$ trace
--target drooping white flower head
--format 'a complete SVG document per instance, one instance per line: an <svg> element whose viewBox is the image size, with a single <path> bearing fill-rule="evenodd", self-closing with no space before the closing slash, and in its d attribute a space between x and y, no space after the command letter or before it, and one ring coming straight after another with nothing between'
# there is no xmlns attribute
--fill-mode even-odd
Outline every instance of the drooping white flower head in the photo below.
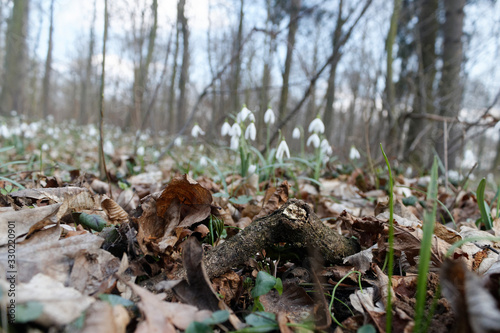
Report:
<svg viewBox="0 0 500 333"><path fill-rule="evenodd" d="M41 147L42 150L45 151L49 150L49 145L47 143L43 143Z"/></svg>
<svg viewBox="0 0 500 333"><path fill-rule="evenodd" d="M114 152L114 147L111 141L107 140L106 140L103 146L103 150L105 154L109 155L113 155L115 151Z"/></svg>
<svg viewBox="0 0 500 333"><path fill-rule="evenodd" d="M205 133L198 124L195 124L192 129L191 131L191 135L195 138L197 138L199 134L200 135L204 135Z"/></svg>
<svg viewBox="0 0 500 333"><path fill-rule="evenodd" d="M359 159L361 157L359 152L355 147L353 144L350 149L349 158L352 160Z"/></svg>
<svg viewBox="0 0 500 333"><path fill-rule="evenodd" d="M321 140L320 140L319 136L315 133L313 133L308 139L306 144L309 146L312 144L314 148L318 148L320 145Z"/></svg>
<svg viewBox="0 0 500 333"><path fill-rule="evenodd" d="M267 124L274 124L276 120L275 114L271 108L268 108L264 115L264 122Z"/></svg>
<svg viewBox="0 0 500 333"><path fill-rule="evenodd" d="M253 122L246 128L245 133L245 139L249 139L253 141L255 141L256 137L256 128L254 122Z"/></svg>
<svg viewBox="0 0 500 333"><path fill-rule="evenodd" d="M200 159L199 163L200 167L206 167L208 164L208 162L205 156L202 156Z"/></svg>
<svg viewBox="0 0 500 333"><path fill-rule="evenodd" d="M241 126L240 126L238 122L237 122L232 125L230 135L233 137L240 137L242 134Z"/></svg>
<svg viewBox="0 0 500 333"><path fill-rule="evenodd" d="M325 129L324 123L322 122L321 118L317 117L310 123L308 129L309 133L311 133L312 132L321 134L324 133Z"/></svg>
<svg viewBox="0 0 500 333"><path fill-rule="evenodd" d="M276 154L276 158L281 161L283 159L283 155L286 155L288 159L289 157L290 159L290 153L289 149L285 140L283 139L280 143L277 149Z"/></svg>
<svg viewBox="0 0 500 333"><path fill-rule="evenodd" d="M231 131L232 129L230 124L226 120L222 126L221 131L221 136L231 135Z"/></svg>
<svg viewBox="0 0 500 333"><path fill-rule="evenodd" d="M470 169L474 166L477 161L477 159L474 153L470 149L466 149L468 150L465 150L463 159L461 165L462 168L465 169Z"/></svg>
<svg viewBox="0 0 500 333"><path fill-rule="evenodd" d="M144 146L140 146L137 150L137 155L140 156L144 156L145 150Z"/></svg>
<svg viewBox="0 0 500 333"><path fill-rule="evenodd" d="M320 146L321 148L321 152L325 155L330 155L334 152L333 151L331 147L331 146L326 138L324 138L321 142Z"/></svg>
<svg viewBox="0 0 500 333"><path fill-rule="evenodd" d="M239 146L239 137L237 135L233 135L231 138L230 143L230 149L235 150L237 150Z"/></svg>
<svg viewBox="0 0 500 333"><path fill-rule="evenodd" d="M251 175L254 173L255 173L255 172L257 168L257 166L253 164L250 164L248 168L248 174Z"/></svg>
<svg viewBox="0 0 500 333"><path fill-rule="evenodd" d="M295 139L299 139L301 135L300 129L297 127L295 127L292 133L292 137Z"/></svg>
<svg viewBox="0 0 500 333"><path fill-rule="evenodd" d="M177 147L180 147L182 144L182 139L181 137L177 137L174 141L174 145Z"/></svg>
<svg viewBox="0 0 500 333"><path fill-rule="evenodd" d="M239 123L245 121L250 115L253 116L252 112L245 106L244 106L241 111L237 114L236 121L237 122ZM254 116L253 118L255 119Z"/></svg>

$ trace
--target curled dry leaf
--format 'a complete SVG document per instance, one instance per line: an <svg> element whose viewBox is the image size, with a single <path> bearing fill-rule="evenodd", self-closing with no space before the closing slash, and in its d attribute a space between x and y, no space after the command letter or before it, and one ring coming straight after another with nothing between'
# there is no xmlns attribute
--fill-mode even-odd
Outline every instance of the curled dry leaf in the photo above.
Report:
<svg viewBox="0 0 500 333"><path fill-rule="evenodd" d="M254 216L253 221L261 217L266 216L278 209L284 204L288 201L289 193L289 184L285 179L277 188L271 187L267 189L263 200L262 207L260 213Z"/></svg>
<svg viewBox="0 0 500 333"><path fill-rule="evenodd" d="M165 249L176 244L178 238L176 235L176 228L184 228L189 227L193 224L204 220L210 215L212 198L211 193L193 180L189 176L185 176L174 178L155 201L154 195L148 196L142 204L142 214L138 220L139 228L137 238L142 250L148 254L149 248L158 253L164 252Z"/></svg>
<svg viewBox="0 0 500 333"><path fill-rule="evenodd" d="M106 211L109 220L114 224L118 223L122 223L128 221L128 213L119 205L113 200L105 196L101 203L102 208Z"/></svg>
<svg viewBox="0 0 500 333"><path fill-rule="evenodd" d="M121 305L117 305L113 306L106 302L102 301L95 301L89 308L86 313L83 330L80 333L108 332L109 333L126 333L126 327L130 321L130 316L125 308Z"/></svg>

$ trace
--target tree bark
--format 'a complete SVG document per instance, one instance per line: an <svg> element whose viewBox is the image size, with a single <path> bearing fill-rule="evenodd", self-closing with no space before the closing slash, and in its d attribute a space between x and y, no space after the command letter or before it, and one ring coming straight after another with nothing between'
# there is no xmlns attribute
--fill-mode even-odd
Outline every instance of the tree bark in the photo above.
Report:
<svg viewBox="0 0 500 333"><path fill-rule="evenodd" d="M232 66L232 75L230 91L231 91L232 106L233 112L238 112L241 108L239 94L241 70L241 54L242 52L241 47L243 30L244 10L244 0L240 0L240 5L239 20L238 29L233 46L233 56L235 60Z"/></svg>
<svg viewBox="0 0 500 333"><path fill-rule="evenodd" d="M417 89L412 112L420 114L434 114L434 91L433 86L436 74L436 52L435 47L438 29L439 27L437 18L438 0L421 0L418 17L419 21L418 28L417 53L419 61L419 66L417 78ZM428 131L428 123L425 118L411 118L405 146L405 160L417 166L426 167L430 160L426 145L431 142L426 139L430 137L429 133L424 134L423 131Z"/></svg>
<svg viewBox="0 0 500 333"><path fill-rule="evenodd" d="M45 65L45 71L42 86L42 106L43 114L44 118L48 118L49 110L51 75L52 58L53 44L53 34L54 26L53 28L54 5L54 0L51 0L50 5L50 11L49 32L47 53Z"/></svg>
<svg viewBox="0 0 500 333"><path fill-rule="evenodd" d="M105 68L106 50L106 46L108 31L108 1L104 0L104 29L103 38L102 61L102 69L100 87L100 102L99 125L99 164L100 178L103 179L107 176L105 158L103 148L104 143L103 140L103 134L104 112L104 102L105 80Z"/></svg>
<svg viewBox="0 0 500 333"><path fill-rule="evenodd" d="M460 76L463 54L462 38L463 34L465 0L444 0L444 4L446 13L446 20L442 28L444 43L443 41L442 59L443 63L442 72L439 88L439 98L440 96L439 113L441 116L454 117L458 117L461 106L463 91L462 82ZM460 132L455 125L450 124L450 133L444 133L438 137L435 148L442 161L448 161L448 169L455 169L456 156L461 149L453 149L453 147L461 143L460 136ZM444 142L444 135L448 135L448 155L445 157Z"/></svg>
<svg viewBox="0 0 500 333"><path fill-rule="evenodd" d="M281 92L279 107L279 118L282 119L285 117L287 111L287 107L289 88L289 80L293 56L294 49L295 45L295 38L298 27L299 16L301 3L301 0L292 0L290 4L290 20L287 41L287 50L285 62L285 66L282 77L283 80L283 84Z"/></svg>
<svg viewBox="0 0 500 333"><path fill-rule="evenodd" d="M14 109L19 113L23 113L24 109L24 91L25 68L27 48L26 44L29 6L29 0L18 0L13 2L12 14L8 24L6 39L6 51L2 86L2 90L0 94L0 114L7 115Z"/></svg>
<svg viewBox="0 0 500 333"><path fill-rule="evenodd" d="M187 103L186 88L189 78L189 64L190 60L189 39L189 32L188 23L187 19L185 15L185 0L179 0L178 5L178 21L181 25L181 30L183 38L183 52L181 70L179 80L179 96L177 106L177 127L182 128L185 122L185 116L187 108Z"/></svg>
<svg viewBox="0 0 500 333"><path fill-rule="evenodd" d="M88 93L88 89L91 83L92 67L92 58L94 53L95 43L95 24L97 11L96 10L96 1L94 0L93 14L92 19L90 30L88 49L87 59L86 60L85 75L84 79L82 83L80 95L80 105L79 124L83 125L88 122L88 118L86 118L87 108Z"/></svg>

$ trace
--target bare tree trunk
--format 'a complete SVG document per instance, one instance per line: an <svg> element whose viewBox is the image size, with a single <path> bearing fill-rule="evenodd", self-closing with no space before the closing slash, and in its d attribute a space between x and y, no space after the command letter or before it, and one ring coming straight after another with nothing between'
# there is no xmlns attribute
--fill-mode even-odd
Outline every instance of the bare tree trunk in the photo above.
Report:
<svg viewBox="0 0 500 333"><path fill-rule="evenodd" d="M50 14L49 33L47 54L46 58L45 67L45 72L43 80L42 89L42 107L44 119L48 116L49 112L50 90L50 84L52 59L53 43L53 24L54 4L54 0L51 0L50 7Z"/></svg>
<svg viewBox="0 0 500 333"><path fill-rule="evenodd" d="M373 0L367 0L364 4L362 9L349 28L345 31L344 26L351 17L354 11L355 10L350 10L348 15L344 18L343 13L343 7L344 1L340 0L336 24L335 28L332 34L332 47L333 51L330 60L330 70L326 95L326 102L324 114L324 119L323 119L327 133L335 133L333 126L334 126L333 121L334 117L333 103L335 99L335 95L336 87L335 83L337 66L343 54L343 48L349 39L355 27L368 8L371 4Z"/></svg>
<svg viewBox="0 0 500 333"><path fill-rule="evenodd" d="M176 113L174 107L176 96L176 88L177 70L178 64L177 62L179 50L179 41L180 35L179 20L179 16L177 17L176 32L173 59L171 80L170 81L169 93L168 102L168 117L169 125L168 127L169 133L173 133L176 129L175 115Z"/></svg>
<svg viewBox="0 0 500 333"><path fill-rule="evenodd" d="M439 114L443 116L454 117L458 117L461 106L463 90L462 82L460 76L463 54L462 38L463 34L464 12L465 0L444 0L444 4L446 13L446 20L443 26L443 38L444 38L442 55L443 65L441 78L439 86L440 105L439 106ZM445 155L443 139L437 141L435 149L443 162L447 157L449 169L454 169L455 167L457 153L460 151L459 146L462 142L460 139L460 132L454 125L451 129L448 141L448 156ZM443 138L448 133L443 133Z"/></svg>
<svg viewBox="0 0 500 333"><path fill-rule="evenodd" d="M281 92L279 107L279 118L282 119L285 117L287 111L287 107L289 88L289 81L290 73L295 45L295 38L298 27L298 23L301 3L301 0L292 0L290 4L290 20L287 41L287 50L285 62L285 66L284 71L282 76L283 80L283 84Z"/></svg>
<svg viewBox="0 0 500 333"><path fill-rule="evenodd" d="M387 72L386 77L386 85L385 89L386 99L386 106L389 116L389 127L388 136L386 142L390 144L385 149L389 155L396 155L399 150L399 146L400 142L399 137L400 129L398 123L398 117L397 112L395 109L395 91L393 79L393 47L397 33L398 20L401 4L401 0L394 0L393 12L391 18L390 26L386 42L386 68Z"/></svg>
<svg viewBox="0 0 500 333"><path fill-rule="evenodd" d="M178 21L181 25L181 30L183 38L183 53L181 69L179 81L179 96L177 106L177 124L178 128L182 128L185 122L185 116L187 109L187 105L186 86L188 82L189 78L189 64L190 60L189 39L189 32L187 19L185 15L185 0L179 0L178 5Z"/></svg>
<svg viewBox="0 0 500 333"><path fill-rule="evenodd" d="M413 112L421 114L426 113L434 114L434 98L433 85L435 80L436 70L436 54L435 47L437 34L439 26L437 19L438 0L421 0L420 5L418 31L419 37L417 41L417 52L419 60L419 67L417 79L417 89L413 107ZM423 131L428 131L428 123L424 117L417 117L411 118L405 146L405 160L419 166L426 167L429 161L428 147L425 146L429 143L426 138L430 137L430 133L424 135Z"/></svg>
<svg viewBox="0 0 500 333"><path fill-rule="evenodd" d="M88 53L86 61L85 75L84 79L82 83L80 97L80 110L79 121L81 125L82 125L88 122L88 117L86 118L88 96L87 95L88 88L91 84L92 64L92 58L94 53L95 41L95 32L96 8L96 1L94 0L93 13L89 39L88 49Z"/></svg>
<svg viewBox="0 0 500 333"><path fill-rule="evenodd" d="M6 53L4 67L2 90L0 94L0 114L7 115L12 109L22 114L24 110L24 94L25 64L27 49L26 44L29 6L29 0L18 0L14 2L11 17L8 24L6 39Z"/></svg>
<svg viewBox="0 0 500 333"><path fill-rule="evenodd" d="M243 30L244 10L244 0L240 0L240 8L238 29L236 37L234 42L233 49L233 56L235 60L232 66L232 76L230 89L231 95L233 112L237 112L241 108L239 95L241 68L242 65L241 60L241 54L242 52L241 47Z"/></svg>
<svg viewBox="0 0 500 333"><path fill-rule="evenodd" d="M105 68L106 50L106 46L108 30L108 1L104 0L104 29L103 38L102 61L102 67L100 87L100 102L99 125L99 164L100 178L103 179L107 177L106 166L103 148L104 143L103 136L104 110L104 102L105 80Z"/></svg>

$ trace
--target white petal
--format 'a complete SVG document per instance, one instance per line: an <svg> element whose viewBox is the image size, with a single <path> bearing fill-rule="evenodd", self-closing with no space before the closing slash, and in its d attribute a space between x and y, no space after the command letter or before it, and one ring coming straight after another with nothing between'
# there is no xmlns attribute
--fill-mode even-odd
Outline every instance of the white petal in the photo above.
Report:
<svg viewBox="0 0 500 333"><path fill-rule="evenodd" d="M256 169L257 169L256 165L252 164L250 166L249 164L248 170L248 174L250 175L254 173L255 173Z"/></svg>
<svg viewBox="0 0 500 333"><path fill-rule="evenodd" d="M238 123L234 123L232 126L232 132L231 134L234 138L234 136L239 137L241 136L242 132L240 125Z"/></svg>
<svg viewBox="0 0 500 333"><path fill-rule="evenodd" d="M246 128L245 135L245 139L249 139L253 141L256 139L256 128L254 123L253 122Z"/></svg>
<svg viewBox="0 0 500 333"><path fill-rule="evenodd" d="M315 118L310 124L308 130L310 132L320 133L320 134L324 133L325 129L325 128L324 124L320 118Z"/></svg>
<svg viewBox="0 0 500 333"><path fill-rule="evenodd" d="M230 146L231 149L233 150L237 150L239 146L239 137L235 135L231 137Z"/></svg>
<svg viewBox="0 0 500 333"><path fill-rule="evenodd" d="M319 136L315 133L308 138L306 145L307 143L307 146L310 146L311 142L315 148L318 148L320 145L320 140Z"/></svg>
<svg viewBox="0 0 500 333"><path fill-rule="evenodd" d="M290 154L289 149L287 145L285 140L282 140L279 146L278 147L276 154L276 158L279 160L282 160L284 154L288 157L286 158L290 158Z"/></svg>
<svg viewBox="0 0 500 333"><path fill-rule="evenodd" d="M360 154L358 150L354 147L356 146L351 146L350 153L349 152L349 157L351 160L358 159L360 158Z"/></svg>
<svg viewBox="0 0 500 333"><path fill-rule="evenodd" d="M264 115L264 122L267 124L274 124L276 119L275 115L272 109L268 108Z"/></svg>
<svg viewBox="0 0 500 333"><path fill-rule="evenodd" d="M225 136L229 134L230 136L231 130L231 126L226 120L223 125L221 129L221 136Z"/></svg>
<svg viewBox="0 0 500 333"><path fill-rule="evenodd" d="M301 135L300 130L297 126L296 129L295 127L292 133L292 137L295 139L299 139Z"/></svg>

